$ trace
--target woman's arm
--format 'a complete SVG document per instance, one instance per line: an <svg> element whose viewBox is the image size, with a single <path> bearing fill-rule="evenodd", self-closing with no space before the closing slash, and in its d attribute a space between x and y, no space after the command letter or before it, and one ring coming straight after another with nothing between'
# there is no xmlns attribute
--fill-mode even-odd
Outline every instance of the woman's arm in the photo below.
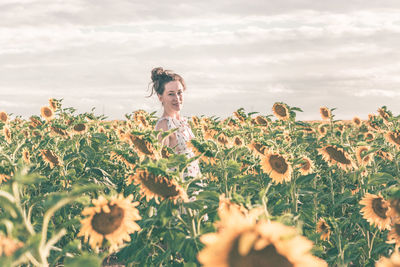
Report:
<svg viewBox="0 0 400 267"><path fill-rule="evenodd" d="M164 131L168 131L168 127L167 122L166 120L162 120L156 125L155 130L157 131L161 130ZM165 138L163 143L162 144L166 146L169 146L169 137L167 138ZM159 134L158 137L159 142L161 143L162 139L161 134Z"/></svg>

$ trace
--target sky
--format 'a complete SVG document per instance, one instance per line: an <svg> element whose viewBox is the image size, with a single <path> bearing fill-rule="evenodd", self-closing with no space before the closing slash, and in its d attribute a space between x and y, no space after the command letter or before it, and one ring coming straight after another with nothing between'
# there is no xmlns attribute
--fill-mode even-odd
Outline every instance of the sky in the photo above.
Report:
<svg viewBox="0 0 400 267"><path fill-rule="evenodd" d="M124 119L124 115L140 109L162 115L162 107L155 95L149 98L151 69L157 67L172 70L184 77L187 87L182 115L204 115L225 118L241 107L247 112L258 112L263 115L271 115L274 102L283 102L292 107L300 107L304 112L296 114L299 120L320 119L319 107L334 108L335 119L351 119L355 116L365 119L384 105L397 116L400 112L400 4L399 0L335 1L284 0L279 1L249 0L156 1L100 0L0 0L0 110L27 118L31 115L39 115L41 107L47 105L49 98L63 99L63 107L75 107L78 113L94 110L96 115L104 114L110 119Z"/></svg>

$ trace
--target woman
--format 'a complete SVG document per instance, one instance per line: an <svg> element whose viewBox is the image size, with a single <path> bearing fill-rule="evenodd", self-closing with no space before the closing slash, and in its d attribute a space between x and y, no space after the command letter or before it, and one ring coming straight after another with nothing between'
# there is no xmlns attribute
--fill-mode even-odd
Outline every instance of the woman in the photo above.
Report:
<svg viewBox="0 0 400 267"><path fill-rule="evenodd" d="M194 156L193 151L185 144L191 139L195 137L187 121L187 119L181 116L180 112L183 106L184 97L184 93L186 90L185 82L181 76L168 70L164 70L160 67L152 69L151 76L153 85L151 94L150 96L156 93L164 109L163 114L156 124L155 130L160 130L167 131L174 128L178 128L179 129L164 140L163 144L174 149L177 154L185 154L190 158ZM200 171L197 159L188 165L186 172L184 173L184 177L190 176L195 177L200 175ZM161 142L161 136L159 141Z"/></svg>

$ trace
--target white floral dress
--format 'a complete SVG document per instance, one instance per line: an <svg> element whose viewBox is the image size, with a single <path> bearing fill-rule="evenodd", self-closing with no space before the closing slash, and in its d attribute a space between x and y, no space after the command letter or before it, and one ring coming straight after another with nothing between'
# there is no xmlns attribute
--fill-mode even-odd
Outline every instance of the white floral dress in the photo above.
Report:
<svg viewBox="0 0 400 267"><path fill-rule="evenodd" d="M161 117L157 122L157 124L163 120L167 120L167 124L168 130L178 128L175 134L177 140L177 144L174 149L175 149L175 153L180 154L186 154L190 158L195 156L192 150L188 146L187 148L186 142L190 140L195 137L190 127L186 118L182 118L181 121L171 117ZM190 163L185 172L184 177L190 176L191 177L196 177L200 175L200 170L198 160L197 160Z"/></svg>

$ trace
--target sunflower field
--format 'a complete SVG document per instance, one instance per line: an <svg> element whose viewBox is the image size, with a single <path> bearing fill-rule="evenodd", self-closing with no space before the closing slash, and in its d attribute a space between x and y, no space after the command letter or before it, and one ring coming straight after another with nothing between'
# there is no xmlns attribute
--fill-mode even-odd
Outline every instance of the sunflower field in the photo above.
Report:
<svg viewBox="0 0 400 267"><path fill-rule="evenodd" d="M203 116L189 118L190 125L196 137L187 143L196 156L189 158L158 142L178 129L165 132L153 130L158 119L154 114L139 110L125 116L126 120L110 121L93 113L76 114L76 109L62 107L62 99L50 99L48 105L41 107L40 115L24 119L0 110L0 266L233 266L400 266L400 193L399 186L400 116L395 116L384 106L365 120L356 117L348 121L334 120L334 108L320 107L320 121L296 121L296 115L302 109L278 102L273 105L270 114L248 113L241 108L225 119ZM186 167L194 161L198 162L202 174L196 177L185 177Z"/></svg>

